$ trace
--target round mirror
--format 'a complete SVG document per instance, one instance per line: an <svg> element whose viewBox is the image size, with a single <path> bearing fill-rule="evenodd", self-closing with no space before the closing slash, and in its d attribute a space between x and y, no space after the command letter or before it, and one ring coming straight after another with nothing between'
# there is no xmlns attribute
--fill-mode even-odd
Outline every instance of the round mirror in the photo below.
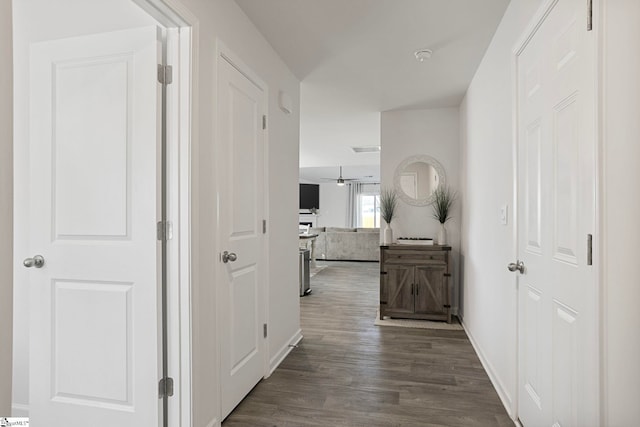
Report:
<svg viewBox="0 0 640 427"><path fill-rule="evenodd" d="M394 185L397 193L400 199L411 205L418 206L423 206L433 203L433 192L441 185L445 185L445 177L444 170L441 164L431 156L423 155L418 155L407 158L397 167L394 178Z"/></svg>

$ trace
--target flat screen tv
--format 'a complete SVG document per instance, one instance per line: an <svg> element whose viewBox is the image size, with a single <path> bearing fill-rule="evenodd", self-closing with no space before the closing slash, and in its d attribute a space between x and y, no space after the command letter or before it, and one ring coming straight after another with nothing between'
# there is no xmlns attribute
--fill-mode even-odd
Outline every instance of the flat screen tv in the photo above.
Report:
<svg viewBox="0 0 640 427"><path fill-rule="evenodd" d="M314 208L319 209L319 184L299 184L300 188L300 202L299 206L300 210L306 210Z"/></svg>

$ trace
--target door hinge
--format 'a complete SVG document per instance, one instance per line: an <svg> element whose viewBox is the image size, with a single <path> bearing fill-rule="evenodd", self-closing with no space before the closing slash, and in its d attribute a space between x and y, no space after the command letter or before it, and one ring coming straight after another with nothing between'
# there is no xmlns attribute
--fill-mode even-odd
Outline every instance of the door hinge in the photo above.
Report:
<svg viewBox="0 0 640 427"><path fill-rule="evenodd" d="M592 247L593 242L593 238L592 234L588 234L587 237L587 265L592 267L593 263L593 245Z"/></svg>
<svg viewBox="0 0 640 427"><path fill-rule="evenodd" d="M163 241L167 241L172 239L172 222L170 221L159 221L157 224L157 240Z"/></svg>
<svg viewBox="0 0 640 427"><path fill-rule="evenodd" d="M587 0L587 31L592 31L593 27L593 0Z"/></svg>
<svg viewBox="0 0 640 427"><path fill-rule="evenodd" d="M262 117L262 129L265 130L267 129L267 117L268 116L264 115Z"/></svg>
<svg viewBox="0 0 640 427"><path fill-rule="evenodd" d="M164 85L168 85L172 83L172 66L168 65L164 65L158 64L158 82Z"/></svg>
<svg viewBox="0 0 640 427"><path fill-rule="evenodd" d="M268 328L266 323L264 324L263 325L263 334L264 338L267 338L268 334Z"/></svg>
<svg viewBox="0 0 640 427"><path fill-rule="evenodd" d="M266 219L263 219L262 224L262 230L263 234L266 234L267 232L267 223Z"/></svg>
<svg viewBox="0 0 640 427"><path fill-rule="evenodd" d="M159 398L169 397L173 396L174 392L174 383L173 378L169 377L165 377L167 378L162 378L159 382Z"/></svg>

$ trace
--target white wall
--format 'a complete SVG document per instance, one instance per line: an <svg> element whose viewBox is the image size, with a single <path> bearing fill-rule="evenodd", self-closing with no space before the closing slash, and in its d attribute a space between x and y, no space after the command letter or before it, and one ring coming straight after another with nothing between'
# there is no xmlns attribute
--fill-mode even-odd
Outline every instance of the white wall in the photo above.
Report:
<svg viewBox="0 0 640 427"><path fill-rule="evenodd" d="M299 82L275 52L233 0L178 0L170 3L182 3L198 20L194 41L199 48L195 55L195 79L192 154L192 271L192 311L193 426L204 427L219 421L218 365L215 330L216 222L215 172L212 167L216 155L214 99L215 67L215 46L218 38L268 84L269 90L268 162L269 166L269 296L269 356L272 367L287 353L289 344L300 337L298 283L298 238L296 230L298 199L299 91ZM16 41L16 93L28 94L26 77L28 68L27 45L30 39L63 36L133 27L149 23L149 18L128 0L22 0L15 2ZM16 165L25 163L28 158L25 96L16 97ZM21 357L16 363L14 376L19 377L18 391L13 403L26 404L28 397L28 373L26 364L28 350L23 343L15 349ZM27 303L26 295L16 295L16 307L20 307L21 320L16 312L16 329L26 339L28 314L23 311ZM292 115L285 115L278 107L279 90L287 91L294 101ZM28 177L28 171L16 172L16 187ZM25 248L16 237L16 256L22 256ZM16 277L16 290L26 283L23 270L15 270L23 274L22 279ZM15 224L24 236L29 229L25 223Z"/></svg>
<svg viewBox="0 0 640 427"><path fill-rule="evenodd" d="M603 211L601 236L603 245L602 284L605 347L603 351L604 385L603 425L614 427L637 425L640 418L640 328L640 311L638 305L640 290L637 267L640 256L640 192L637 187L640 182L640 169L637 164L640 159L640 119L640 55L640 29L637 24L637 19L640 14L640 3L636 0L609 0L600 2L604 10L604 16L602 29L604 34L603 83L602 175L601 191Z"/></svg>
<svg viewBox="0 0 640 427"><path fill-rule="evenodd" d="M322 227L347 227L347 213L349 189L347 185L341 187L333 183L320 184L320 207L319 212L320 214L317 218L317 226Z"/></svg>
<svg viewBox="0 0 640 427"><path fill-rule="evenodd" d="M454 192L459 190L460 163L459 146L459 113L457 108L445 108L441 109L407 110L383 112L381 119L381 188L393 187L395 169L406 158L413 155L430 155L441 163L445 171L447 183ZM432 218L432 206L421 207L411 206L399 200L398 216L392 223L394 237L436 237L440 226L438 221ZM457 289L460 242L460 201L454 205L452 219L447 224L448 240L453 250L453 296L452 307L455 313L458 307L458 293Z"/></svg>
<svg viewBox="0 0 640 427"><path fill-rule="evenodd" d="M12 351L12 291L13 275L12 271L13 259L12 237L13 231L12 219L13 207L13 167L12 163L13 153L13 138L12 71L10 59L12 55L12 43L11 0L0 0L0 56L5 64L4 70L0 74L0 93L4 94L0 100L0 416L11 415Z"/></svg>

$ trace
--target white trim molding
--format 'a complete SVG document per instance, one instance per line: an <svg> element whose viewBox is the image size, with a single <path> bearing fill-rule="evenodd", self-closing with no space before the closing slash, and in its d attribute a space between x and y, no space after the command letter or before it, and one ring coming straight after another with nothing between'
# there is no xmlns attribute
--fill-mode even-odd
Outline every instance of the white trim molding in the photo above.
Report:
<svg viewBox="0 0 640 427"><path fill-rule="evenodd" d="M463 320L460 321L471 344L489 378L501 401L511 419L515 421L517 418L517 409L515 406L515 402L507 390L508 389L500 380L493 366L485 355L481 347L467 328Z"/></svg>
<svg viewBox="0 0 640 427"><path fill-rule="evenodd" d="M167 62L174 67L174 84L170 86L168 92L169 114L167 119L168 151L167 179L168 218L174 225L174 239L169 241L168 254L168 286L169 290L168 315L169 321L168 326L169 375L174 378L176 386L176 397L169 399L169 425L188 427L192 425L192 334L191 279L191 149L194 137L194 129L197 125L197 105L195 98L198 92L198 18L179 0L132 0L161 24L172 31L168 31Z"/></svg>
<svg viewBox="0 0 640 427"><path fill-rule="evenodd" d="M12 403L11 412L11 416L14 417L21 417L28 418L29 416L29 405L14 403Z"/></svg>
<svg viewBox="0 0 640 427"><path fill-rule="evenodd" d="M264 378L268 378L279 366L289 354L300 342L303 338L302 331L300 328L279 350L271 359L268 373Z"/></svg>

